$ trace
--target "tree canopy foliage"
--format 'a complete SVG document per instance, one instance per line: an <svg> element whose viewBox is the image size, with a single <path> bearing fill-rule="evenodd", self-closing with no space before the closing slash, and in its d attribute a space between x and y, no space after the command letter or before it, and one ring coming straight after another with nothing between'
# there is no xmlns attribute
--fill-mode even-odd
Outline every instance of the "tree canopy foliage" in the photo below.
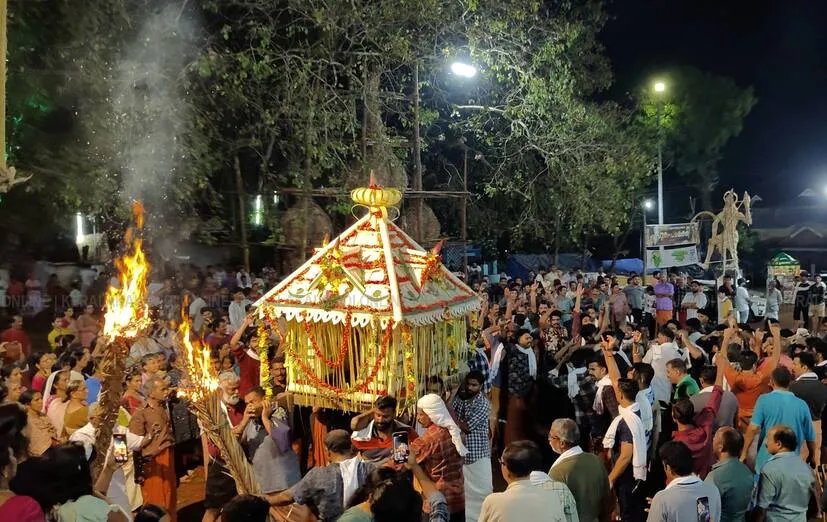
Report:
<svg viewBox="0 0 827 522"><path fill-rule="evenodd" d="M646 117L651 132L661 132L666 163L672 167L676 173L687 178L695 189L700 199L702 210L713 210L712 195L718 184L718 164L722 157L722 150L729 141L740 134L745 119L758 101L752 87L740 87L730 78L702 71L692 67L679 67L665 72L664 77L668 79L668 89L662 94L648 94L643 97ZM661 103L661 128L657 128L657 104Z"/></svg>
<svg viewBox="0 0 827 522"><path fill-rule="evenodd" d="M601 1L385 0L334 2L327 0L89 0L81 17L72 15L70 2L58 3L59 18L45 1L15 0L10 4L10 150L13 164L36 175L24 190L15 190L0 207L0 220L29 208L48 207L45 222L62 223L75 212L99 216L103 225L119 228L131 197L148 198L150 216L179 236L226 242L239 241L238 222L248 219L243 195L284 193L277 202L265 197L269 218L251 234L258 243L282 243L279 212L311 200L313 189L339 189L339 198L315 198L342 225L351 216L346 194L374 169L382 183L405 187L414 168L414 92L418 93L424 190L462 190L462 159L468 157L469 188L472 193L469 238L493 246L506 237L509 247L582 248L586 236L623 233L642 189L651 180L654 156L646 118L637 117L638 108L601 100L613 77L598 36L607 18ZM706 113L721 112L725 129L708 134L692 117L711 87L724 88L725 80L698 81L675 95L674 163L680 172L713 172L721 148L753 104L731 88ZM448 236L458 237L457 208L448 200L430 200ZM448 65L455 59L471 60L481 73L471 81L452 77ZM20 230L21 222L4 222L5 232Z"/></svg>

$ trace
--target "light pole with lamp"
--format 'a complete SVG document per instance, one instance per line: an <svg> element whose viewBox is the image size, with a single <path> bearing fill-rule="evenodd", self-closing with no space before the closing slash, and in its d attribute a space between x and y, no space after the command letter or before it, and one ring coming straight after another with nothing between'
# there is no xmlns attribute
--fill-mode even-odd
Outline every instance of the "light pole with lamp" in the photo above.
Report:
<svg viewBox="0 0 827 522"><path fill-rule="evenodd" d="M463 158L463 195L461 199L461 213L460 220L462 249L462 273L468 278L467 232L467 209L468 177L468 148L465 138L462 138ZM472 65L461 62L454 62L451 66L451 71L458 76L469 79L474 77L478 70Z"/></svg>
<svg viewBox="0 0 827 522"><path fill-rule="evenodd" d="M662 106L662 95L666 89L665 82L659 81L654 83L654 91L656 94L657 102L656 123L658 132L657 139L658 165L658 224L664 225L663 196L663 181L662 148L661 118Z"/></svg>
<svg viewBox="0 0 827 522"><path fill-rule="evenodd" d="M642 221L643 225L641 239L641 246L643 266L642 282L643 286L646 286L647 263L647 250L646 248L647 244L646 239L647 213L655 206L651 199L644 199L641 205Z"/></svg>

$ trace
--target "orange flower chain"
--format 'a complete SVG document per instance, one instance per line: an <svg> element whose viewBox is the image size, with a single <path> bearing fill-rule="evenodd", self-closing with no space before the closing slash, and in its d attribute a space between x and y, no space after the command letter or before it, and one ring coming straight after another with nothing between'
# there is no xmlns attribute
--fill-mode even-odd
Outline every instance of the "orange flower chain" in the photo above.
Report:
<svg viewBox="0 0 827 522"><path fill-rule="evenodd" d="M349 388L341 388L328 383L324 380L318 377L292 349L291 354L293 360L308 380L318 388L323 389L339 394L348 394L357 391L366 392L375 379L386 356L389 347L394 325L393 321L389 320L380 348L380 352L374 363L373 367L363 383Z"/></svg>
<svg viewBox="0 0 827 522"><path fill-rule="evenodd" d="M315 355L327 366L334 369L339 368L344 364L350 344L351 330L351 311L347 311L343 323L343 328L342 339L340 343L337 362L327 358L319 347L315 338L312 333L312 328L310 323L307 319L306 314L302 313L303 320L302 324Z"/></svg>

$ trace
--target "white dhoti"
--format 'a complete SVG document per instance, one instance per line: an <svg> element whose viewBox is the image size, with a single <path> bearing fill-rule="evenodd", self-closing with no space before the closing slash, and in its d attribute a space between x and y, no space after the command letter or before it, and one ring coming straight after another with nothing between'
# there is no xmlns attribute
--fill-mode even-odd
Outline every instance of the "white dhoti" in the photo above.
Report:
<svg viewBox="0 0 827 522"><path fill-rule="evenodd" d="M465 518L466 522L477 522L481 513L481 509L484 499L493 492L492 471L492 464L490 458L481 458L471 464L463 465L465 504Z"/></svg>

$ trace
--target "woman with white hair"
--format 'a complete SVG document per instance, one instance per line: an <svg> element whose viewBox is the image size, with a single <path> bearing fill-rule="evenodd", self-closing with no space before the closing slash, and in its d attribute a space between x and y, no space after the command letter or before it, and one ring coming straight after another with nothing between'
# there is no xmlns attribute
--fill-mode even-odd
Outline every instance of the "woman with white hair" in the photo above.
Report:
<svg viewBox="0 0 827 522"><path fill-rule="evenodd" d="M465 517L463 458L468 452L462 440L460 429L452 418L442 398L434 394L428 394L417 401L417 412L416 419L425 430L423 434L411 443L411 451L417 455L417 461L439 490L446 497L451 521L464 521ZM428 513L429 504L425 501L422 508Z"/></svg>

